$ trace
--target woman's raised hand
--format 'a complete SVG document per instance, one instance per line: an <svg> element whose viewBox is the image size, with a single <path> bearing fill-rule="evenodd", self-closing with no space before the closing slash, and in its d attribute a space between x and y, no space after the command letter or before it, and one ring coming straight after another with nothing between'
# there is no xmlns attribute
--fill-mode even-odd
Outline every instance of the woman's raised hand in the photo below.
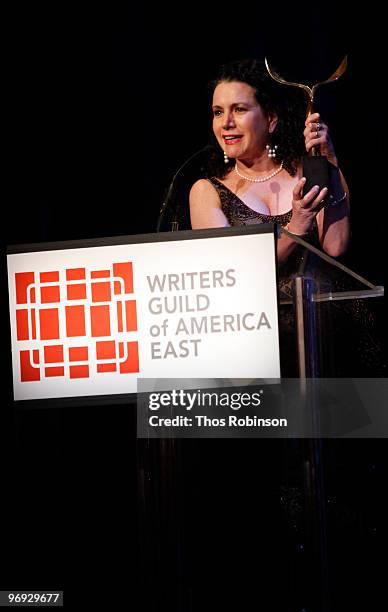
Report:
<svg viewBox="0 0 388 612"><path fill-rule="evenodd" d="M321 122L319 113L312 113L307 118L305 124L305 129L303 133L305 138L305 143L306 151L309 152L313 146L319 145L320 149L320 154L327 157L330 162L336 166L338 166L338 162L336 156L333 144L330 137L327 125Z"/></svg>

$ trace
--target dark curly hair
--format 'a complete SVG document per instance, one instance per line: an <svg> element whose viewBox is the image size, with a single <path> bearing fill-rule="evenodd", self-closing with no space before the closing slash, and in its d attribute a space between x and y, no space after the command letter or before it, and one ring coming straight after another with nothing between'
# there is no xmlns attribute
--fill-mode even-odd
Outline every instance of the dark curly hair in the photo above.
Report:
<svg viewBox="0 0 388 612"><path fill-rule="evenodd" d="M222 66L216 78L209 83L210 94L212 95L216 86L222 82L244 82L255 89L255 97L265 113L275 112L278 117L277 125L272 135L271 144L277 145L279 161L283 161L284 168L293 177L296 173L298 164L305 151L303 134L306 112L306 99L301 90L279 84L270 77L266 69L264 62L256 59L246 59L234 61ZM236 162L232 159L226 165L214 135L211 144L216 145L210 159L208 173L223 179Z"/></svg>

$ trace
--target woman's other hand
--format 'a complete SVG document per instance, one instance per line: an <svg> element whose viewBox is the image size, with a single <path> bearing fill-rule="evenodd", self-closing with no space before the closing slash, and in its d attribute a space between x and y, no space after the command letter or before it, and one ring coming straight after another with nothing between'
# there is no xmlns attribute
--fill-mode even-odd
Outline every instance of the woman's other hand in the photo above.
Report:
<svg viewBox="0 0 388 612"><path fill-rule="evenodd" d="M318 186L315 186L311 189L303 196L302 191L306 181L305 177L302 177L296 185L293 191L292 212L292 216L288 226L289 231L298 235L303 235L309 232L312 227L313 222L317 214L324 207L324 200L328 192L327 187L320 190Z"/></svg>

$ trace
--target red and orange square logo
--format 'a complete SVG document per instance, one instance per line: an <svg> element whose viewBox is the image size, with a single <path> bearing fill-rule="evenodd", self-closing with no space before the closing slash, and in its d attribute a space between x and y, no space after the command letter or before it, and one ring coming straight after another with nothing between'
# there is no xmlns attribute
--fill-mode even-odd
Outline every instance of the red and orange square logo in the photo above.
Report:
<svg viewBox="0 0 388 612"><path fill-rule="evenodd" d="M131 262L112 263L108 270L90 270L86 267L70 268L63 271L21 272L15 273L16 299L16 328L21 377L21 382L38 381L54 377L67 377L71 379L88 378L93 374L102 374L106 372L115 372L119 374L139 373L138 341L133 339L133 332L138 331L136 301L133 295L133 271Z"/></svg>

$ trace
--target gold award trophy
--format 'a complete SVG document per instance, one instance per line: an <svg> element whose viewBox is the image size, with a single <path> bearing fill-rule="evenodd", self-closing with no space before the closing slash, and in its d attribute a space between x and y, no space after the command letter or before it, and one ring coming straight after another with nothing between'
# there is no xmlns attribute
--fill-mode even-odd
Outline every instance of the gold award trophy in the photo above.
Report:
<svg viewBox="0 0 388 612"><path fill-rule="evenodd" d="M320 146L316 145L311 148L309 154L303 157L303 176L307 178L303 193L307 193L314 185L319 185L321 189L329 186L330 176L330 164L325 156L320 155ZM307 106L306 117L313 112L313 108L315 92L320 86L337 81L347 68L347 56L345 56L338 68L327 80L317 83L311 87L304 84L287 81L278 75L270 66L266 57L265 64L268 72L272 79L281 84L300 88L305 91L308 97L308 102Z"/></svg>

